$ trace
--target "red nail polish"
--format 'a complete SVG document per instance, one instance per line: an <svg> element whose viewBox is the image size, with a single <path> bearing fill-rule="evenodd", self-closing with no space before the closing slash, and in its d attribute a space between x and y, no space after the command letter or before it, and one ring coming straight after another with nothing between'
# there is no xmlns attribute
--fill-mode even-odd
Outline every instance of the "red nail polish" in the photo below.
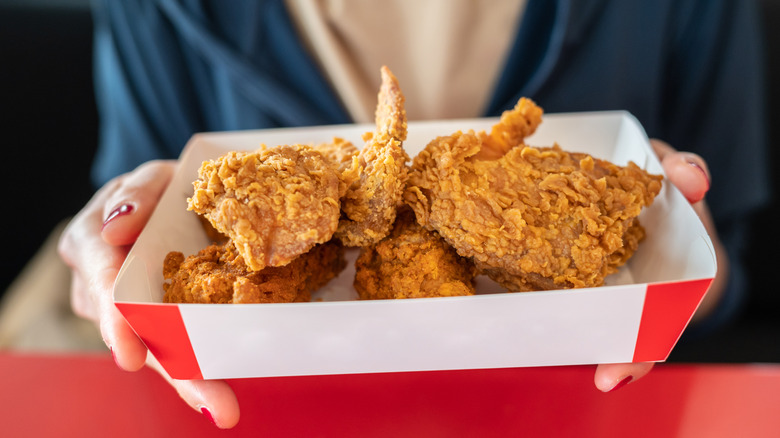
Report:
<svg viewBox="0 0 780 438"><path fill-rule="evenodd" d="M121 367L118 362L116 356L115 352L114 352L112 347L109 347L112 357L116 365L121 368Z"/></svg>
<svg viewBox="0 0 780 438"><path fill-rule="evenodd" d="M105 228L109 222L120 216L126 215L132 213L134 209L133 205L129 204L122 204L109 213L109 214L104 221L102 228Z"/></svg>
<svg viewBox="0 0 780 438"><path fill-rule="evenodd" d="M607 392L612 392L617 390L621 388L632 381L633 377L634 376L628 376L619 382L611 389Z"/></svg>
<svg viewBox="0 0 780 438"><path fill-rule="evenodd" d="M205 407L201 407L200 411L212 424L216 425L216 423L210 411Z"/></svg>

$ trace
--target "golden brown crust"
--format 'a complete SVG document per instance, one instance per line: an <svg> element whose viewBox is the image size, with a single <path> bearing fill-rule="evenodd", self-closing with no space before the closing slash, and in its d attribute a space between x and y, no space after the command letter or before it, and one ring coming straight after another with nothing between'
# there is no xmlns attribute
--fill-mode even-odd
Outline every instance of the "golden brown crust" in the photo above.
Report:
<svg viewBox="0 0 780 438"><path fill-rule="evenodd" d="M362 248L361 253L356 262L356 273L354 285L361 299L392 299L474 295L473 280L477 271L469 260L459 256L436 232L427 230L416 223L413 213L409 209L399 213L391 234L374 246Z"/></svg>
<svg viewBox="0 0 780 438"><path fill-rule="evenodd" d="M340 137L336 137L329 143L323 143L314 145L314 149L320 152L336 171L339 177L339 199L343 198L351 186L359 180L361 171L358 158L359 150L350 142Z"/></svg>
<svg viewBox="0 0 780 438"><path fill-rule="evenodd" d="M342 216L336 235L346 246L366 246L376 243L388 234L395 219L396 209L402 202L403 192L408 175L407 163L409 159L401 143L406 139L407 123L403 95L400 90L397 80L387 68L382 68L382 85L379 93L376 114L376 132L364 135L365 145L358 154L357 177L348 189L342 200Z"/></svg>
<svg viewBox="0 0 780 438"><path fill-rule="evenodd" d="M164 264L163 274L166 281L163 285L165 293L163 301L167 303L276 303L309 301L311 292L316 291L341 272L346 265L343 246L335 241L315 246L316 247L282 267L268 267L259 271L250 271L232 243L210 245L196 254L186 258L179 252L172 252L167 255Z"/></svg>
<svg viewBox="0 0 780 438"><path fill-rule="evenodd" d="M405 140L407 136L407 119L404 105L405 99L397 79L387 66L382 66L381 71L381 82L380 89L378 93L378 101L375 116L376 132L383 134L401 141Z"/></svg>
<svg viewBox="0 0 780 438"><path fill-rule="evenodd" d="M480 131L481 148L476 157L478 159L495 159L502 156L511 149L522 144L524 139L533 134L542 121L543 110L528 98L521 98L512 110L504 111L501 116L499 121L493 126L489 135Z"/></svg>
<svg viewBox="0 0 780 438"><path fill-rule="evenodd" d="M319 243L329 241L337 227L340 214L339 193L339 177L335 169L322 154L308 146L299 145L283 146L261 149L255 152L231 152L215 160L205 161L199 171L199 179L194 182L194 194L189 200L190 209L205 216L218 231L230 237L251 270L260 270L268 266L283 266Z"/></svg>
<svg viewBox="0 0 780 438"><path fill-rule="evenodd" d="M633 163L621 167L582 153L566 152L559 147L528 147L523 140L541 124L542 110L525 97L512 110L505 112L490 132L459 132L432 140L414 160L410 171L406 164L409 159L402 146L407 134L404 99L395 76L384 66L376 113L376 132L364 134L365 147L359 151L343 138L312 146L280 146L252 152L232 152L202 165L189 208L206 217L218 231L232 238L227 244L210 246L187 259L180 253L169 253L164 262L165 302L197 302L220 303L309 301L310 295L344 268L343 245L363 247L356 263L355 287L361 299L376 299L474 295L473 279L477 273L486 274L509 289L519 291L598 286L630 258L645 234L637 219L642 208L651 204L661 188L661 176L648 174ZM412 208L397 212L404 202Z"/></svg>
<svg viewBox="0 0 780 438"><path fill-rule="evenodd" d="M314 149L320 152L336 169L340 173L345 171L352 166L355 159L359 151L352 143L345 139L338 137L334 137L332 141L328 143L322 143L314 145Z"/></svg>
<svg viewBox="0 0 780 438"><path fill-rule="evenodd" d="M208 219L201 215L197 215L199 221L207 237L211 243L223 243L230 239L225 235L219 232L211 223Z"/></svg>
<svg viewBox="0 0 780 438"><path fill-rule="evenodd" d="M491 160L477 159L486 134L460 133L435 139L414 159L405 200L414 209L420 224L436 231L463 256L472 258L480 270L514 291L597 286L603 284L604 277L623 263L633 251L624 246L624 242L636 243L634 223L643 206L650 205L661 188L661 176L648 174L633 163L623 167L583 154L562 151L557 145L550 148L535 148L521 145L510 149L502 156Z"/></svg>

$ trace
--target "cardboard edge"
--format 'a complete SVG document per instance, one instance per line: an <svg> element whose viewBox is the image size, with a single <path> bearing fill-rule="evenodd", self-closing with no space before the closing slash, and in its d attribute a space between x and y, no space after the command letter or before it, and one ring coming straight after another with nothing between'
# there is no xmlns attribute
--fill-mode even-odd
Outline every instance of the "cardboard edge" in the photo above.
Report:
<svg viewBox="0 0 780 438"><path fill-rule="evenodd" d="M185 325L182 318L178 305L172 304L160 304L115 302L115 305L139 337L145 344L153 356L159 361L170 377L177 379L204 379L196 357Z"/></svg>
<svg viewBox="0 0 780 438"><path fill-rule="evenodd" d="M693 280L677 282L648 284L632 362L641 362L664 361L669 355L676 344L712 283L713 277Z"/></svg>
<svg viewBox="0 0 780 438"><path fill-rule="evenodd" d="M203 379L202 372L199 365L179 307L173 304L145 303L118 300L115 295L115 303L132 327L171 376L178 379ZM647 331L656 330L651 326L667 320L665 304L657 303L668 303L678 300L667 292L656 292L656 287L662 289L671 283L655 283L647 286L645 305L642 312L635 349L633 355L633 361L656 361L665 360L676 343L704 295L711 279L709 279L697 298L683 297L686 302L675 316L668 333L658 339L648 338ZM198 133L193 136L186 146L179 162L191 153L193 144L213 141L212 135L222 135L226 133ZM592 115L610 115L622 117L622 123L636 126L644 135L644 129L631 113L624 111L592 113ZM696 283L696 279L677 281L684 290L683 284ZM292 131L296 128L282 128L278 131ZM660 307L660 311L649 311L654 307ZM682 306L680 303L674 303L672 307ZM651 154L649 160L656 158ZM688 303L691 299L696 302ZM591 115L586 113L579 115ZM649 144L643 146L649 148Z"/></svg>
<svg viewBox="0 0 780 438"><path fill-rule="evenodd" d="M630 112L625 110L621 110L616 112L622 113L623 122L628 124L639 133L643 139L642 144L646 154L644 163L635 163L641 167L641 168L651 172L663 175L665 181L668 181L668 176L665 171L660 160L653 149L650 139L644 127L636 116Z"/></svg>

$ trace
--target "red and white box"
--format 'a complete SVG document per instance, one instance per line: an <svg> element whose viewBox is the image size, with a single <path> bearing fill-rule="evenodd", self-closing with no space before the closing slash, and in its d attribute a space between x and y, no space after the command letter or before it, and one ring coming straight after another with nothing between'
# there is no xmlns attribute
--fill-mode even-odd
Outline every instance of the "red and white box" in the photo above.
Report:
<svg viewBox="0 0 780 438"><path fill-rule="evenodd" d="M273 304L163 304L163 259L170 250L192 255L209 244L197 217L186 206L201 163L232 150L254 150L263 145L328 142L336 135L362 146L361 134L375 128L366 124L197 134L187 144L174 177L119 273L114 292L116 306L172 378L207 379L542 366L666 360L716 274L715 252L709 236L689 203L666 179L656 201L639 216L648 234L631 260L602 287L538 292L508 293L487 278L478 278L476 296L397 300L359 301L352 285L357 250L348 251L348 268L313 296L312 302ZM664 173L641 126L631 114L621 111L546 115L537 132L526 141L529 145L548 146L556 142L565 150L582 152L623 165L630 160L652 173ZM405 148L412 158L433 138L460 130L488 130L497 119L410 122Z"/></svg>

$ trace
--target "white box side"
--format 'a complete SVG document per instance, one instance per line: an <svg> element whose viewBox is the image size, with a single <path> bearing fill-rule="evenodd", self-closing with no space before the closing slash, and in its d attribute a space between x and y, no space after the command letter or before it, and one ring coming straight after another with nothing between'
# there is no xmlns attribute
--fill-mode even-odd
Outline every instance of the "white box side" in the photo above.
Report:
<svg viewBox="0 0 780 438"><path fill-rule="evenodd" d="M675 281L714 277L715 261L710 239L689 204L666 180L661 195L640 217L649 235L630 262L607 280L608 287L577 290L397 301L352 301L356 295L352 286L354 253L348 269L313 296L322 302L262 305L216 305L196 304L179 306L204 377L211 378L476 368L616 362L632 360L644 297L644 283ZM115 289L116 302L160 303L163 295L162 260L170 250L192 255L209 243L195 215L185 209L200 162L234 149L254 149L260 145L326 142L339 135L361 146L360 134L374 128L368 125L339 126L198 134L191 141L181 157L179 170L119 273ZM640 126L629 113L619 112L548 115L528 144L544 146L557 142L566 150L586 152L621 164L630 159L656 173L661 169ZM432 138L459 130L489 129L496 119L411 122L405 148L412 157ZM501 288L480 277L477 293L501 293Z"/></svg>
<svg viewBox="0 0 780 438"><path fill-rule="evenodd" d="M215 305L179 305L203 378L255 377L511 367L568 364L627 362L633 357L645 294L644 284L584 290L407 300L320 303L316 307L288 304L219 306Z"/></svg>

